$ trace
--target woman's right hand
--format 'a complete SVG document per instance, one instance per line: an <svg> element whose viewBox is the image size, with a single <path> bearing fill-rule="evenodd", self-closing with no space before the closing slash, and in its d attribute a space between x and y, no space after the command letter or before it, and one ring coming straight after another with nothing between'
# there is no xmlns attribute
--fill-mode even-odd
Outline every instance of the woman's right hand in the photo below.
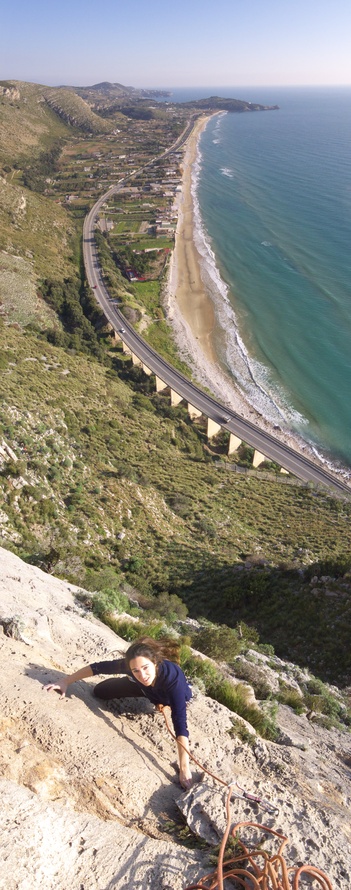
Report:
<svg viewBox="0 0 351 890"><path fill-rule="evenodd" d="M180 784L184 790L188 791L192 787L193 781L191 772L189 768L180 768L179 775L179 780Z"/></svg>
<svg viewBox="0 0 351 890"><path fill-rule="evenodd" d="M80 669L74 673L63 677L58 684L47 684L42 688L48 692L54 691L61 693L60 698L66 697L65 696L68 686L77 681L83 680L89 678L93 676L93 672L91 666L87 665Z"/></svg>
<svg viewBox="0 0 351 890"><path fill-rule="evenodd" d="M61 694L60 696L61 698L65 697L66 692L68 687L68 682L64 679L58 684L47 684L43 686L43 690L49 692L53 691L57 692Z"/></svg>

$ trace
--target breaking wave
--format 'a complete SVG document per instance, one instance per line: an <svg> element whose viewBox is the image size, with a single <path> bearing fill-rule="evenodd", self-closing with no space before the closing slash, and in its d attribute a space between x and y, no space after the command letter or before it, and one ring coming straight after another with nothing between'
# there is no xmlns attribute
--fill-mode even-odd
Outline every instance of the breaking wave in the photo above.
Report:
<svg viewBox="0 0 351 890"><path fill-rule="evenodd" d="M269 369L249 354L239 333L236 315L228 296L229 288L221 276L210 240L202 221L198 197L198 185L202 167L202 156L199 148L198 156L193 168L192 194L194 205L194 240L201 259L201 274L203 282L213 302L217 320L223 333L221 362L224 371L228 371L250 405L271 423L299 427L307 425L308 421L295 409L291 406L285 393L271 381Z"/></svg>

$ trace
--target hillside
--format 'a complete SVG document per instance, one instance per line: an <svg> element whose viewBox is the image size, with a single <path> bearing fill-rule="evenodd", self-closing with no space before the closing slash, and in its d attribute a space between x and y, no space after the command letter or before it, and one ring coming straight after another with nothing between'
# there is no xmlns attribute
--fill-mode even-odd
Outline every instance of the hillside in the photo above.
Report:
<svg viewBox="0 0 351 890"><path fill-rule="evenodd" d="M117 95L127 99L132 108L134 98L137 108L141 100L141 92L118 85L110 85L112 92L103 84L92 87L94 101L89 101L90 88L86 89L88 102L73 88L57 88L17 81L0 81L0 250L7 254L2 260L7 273L0 286L0 299L11 315L13 305L18 306L18 296L23 292L34 307L34 313L38 319L36 291L41 280L47 278L61 280L82 274L80 248L82 221L100 186L100 179L105 180L104 158L123 151L133 145L134 131L139 142L138 123L134 125L116 109L110 111L108 121L95 113L92 107L102 101L103 107L112 109ZM162 113L155 136L169 128L169 120L162 122ZM143 142L148 140L148 132L142 130ZM110 137L116 126L119 137ZM115 161L107 164L115 170ZM94 165L94 174L90 173L92 161Z"/></svg>
<svg viewBox="0 0 351 890"><path fill-rule="evenodd" d="M95 114L81 96L77 95L73 90L69 90L62 88L45 88L44 95L46 100L50 108L54 110L56 114L66 122L80 130L93 134L105 132L110 132L114 128Z"/></svg>
<svg viewBox="0 0 351 890"><path fill-rule="evenodd" d="M224 98L216 96L211 96L210 98L195 100L185 104L195 109L210 110L218 110L239 113L260 111L275 110L279 109L278 105L273 106L263 105L242 100L228 98Z"/></svg>
<svg viewBox="0 0 351 890"><path fill-rule="evenodd" d="M73 89L58 88L18 81L0 82L0 117L2 123L0 141L0 163L7 163L12 165L14 160L22 158L30 153L34 156L38 150L50 147L54 140L68 137L72 128L89 132L110 132L111 126L95 114L81 96L77 95Z"/></svg>
<svg viewBox="0 0 351 890"><path fill-rule="evenodd" d="M47 88L36 84L18 81L12 81L8 82L0 81L0 164L12 167L24 158L36 156L39 152L51 147L54 141L67 136L67 127L51 110L45 99L44 93Z"/></svg>
<svg viewBox="0 0 351 890"><path fill-rule="evenodd" d="M40 282L48 278L60 281L66 278L78 278L77 289L80 284L80 254L81 226L66 200L66 194L51 194L60 168L59 158L64 148L76 140L78 135L110 132L111 126L96 116L82 98L70 90L51 88L41 85L17 81L3 82L0 86L0 264L2 273L0 279L0 312L6 320L23 325L34 324L39 329L62 327L57 318L40 297Z"/></svg>
<svg viewBox="0 0 351 890"><path fill-rule="evenodd" d="M10 320L33 322L41 316L38 308L37 285L38 279L50 275L60 278L77 272L78 241L75 220L70 219L65 209L27 186L24 181L26 172L35 170L41 165L45 171L45 159L48 166L51 152L69 137L70 131L48 106L44 96L45 88L40 85L17 82L0 83L0 250L1 275L0 292L2 310ZM43 172L43 185L49 172ZM48 312L42 307L44 320Z"/></svg>
<svg viewBox="0 0 351 890"><path fill-rule="evenodd" d="M0 849L6 865L6 890L88 890L126 886L146 890L182 890L216 867L213 846L221 839L225 825L223 789L194 767L194 786L187 794L180 792L174 762L174 743L166 731L162 715L137 700L102 707L90 694L94 680L77 683L64 700L43 691L43 685L88 662L125 652L126 642L86 612L73 586L22 562L13 554L0 549L1 614L0 619L0 682L2 701L0 775L2 822ZM240 740L227 708L197 691L189 710L190 745L199 761L226 782L233 781L279 808L271 815L261 807L234 796L231 806L232 823L248 818L285 834L290 842L285 854L288 865L311 864L326 871L335 890L348 890L351 859L349 811L351 746L349 733L323 729L281 705L277 717L280 730L280 743L264 742L251 731L250 742ZM255 835L267 851L264 828ZM179 812L184 813L191 832ZM294 665L280 666L291 671Z"/></svg>
<svg viewBox="0 0 351 890"><path fill-rule="evenodd" d="M107 100L119 100L123 101L144 98L167 97L171 97L170 91L150 89L139 89L123 85L119 83L102 82L91 86L81 87L64 87L67 89L72 89L86 101L94 107L98 107L105 104Z"/></svg>
<svg viewBox="0 0 351 890"><path fill-rule="evenodd" d="M1 409L1 434L3 445L0 480L3 508L1 527L2 539L28 559L84 585L92 569L96 571L108 564L143 593L175 593L185 600L193 615L204 614L228 624L243 619L256 624L265 642L274 643L278 652L308 664L334 680L350 676L350 624L349 501L343 502L298 484L284 484L273 474L263 479L258 472L247 475L232 472L207 450L204 426L190 423L184 408L170 409L166 396L151 395L150 384L116 347L110 349L106 367L92 357L73 354L4 324L0 330L3 402ZM339 628L337 634L330 634L330 623Z"/></svg>
<svg viewBox="0 0 351 890"><path fill-rule="evenodd" d="M156 395L154 378L149 378L122 353L86 285L80 259L81 226L85 211L112 179L142 156L144 164L158 145L168 145L187 117L155 121L125 121L115 137L79 135L48 108L41 86L14 82L3 85L2 120L12 122L9 141L22 118L23 132L18 155L23 165L6 168L2 180L2 286L0 363L2 376L0 440L1 541L29 561L84 586L94 585L107 564L117 585L123 580L145 597L176 596L185 602L192 617L203 616L235 628L240 620L256 626L262 642L275 647L277 653L309 667L325 680L347 685L351 677L349 524L351 503L274 473L250 469L249 450L244 445L239 464L227 463L225 433L209 445L204 418L192 423L184 407L171 408L168 392ZM131 189L111 210L124 239L140 238L145 214L167 213L167 200L157 193L138 205ZM158 300L159 280L138 282L139 304L133 293L128 310L143 319L152 317L155 348L174 349ZM117 248L101 235L105 276L114 298L123 301L132 286L122 274ZM60 155L51 155L58 140ZM50 162L55 169L51 176L46 171ZM26 175L32 187L22 185ZM145 301L145 314L138 310Z"/></svg>

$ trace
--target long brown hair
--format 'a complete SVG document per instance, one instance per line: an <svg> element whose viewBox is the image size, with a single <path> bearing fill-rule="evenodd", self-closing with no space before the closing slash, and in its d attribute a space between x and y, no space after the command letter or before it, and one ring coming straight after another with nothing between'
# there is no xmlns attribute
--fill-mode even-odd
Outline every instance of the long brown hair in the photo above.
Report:
<svg viewBox="0 0 351 890"><path fill-rule="evenodd" d="M162 638L158 641L146 636L140 638L132 643L125 654L125 658L128 668L132 660L139 656L147 658L157 665L165 659L172 661L179 664L180 647L177 641L169 638Z"/></svg>

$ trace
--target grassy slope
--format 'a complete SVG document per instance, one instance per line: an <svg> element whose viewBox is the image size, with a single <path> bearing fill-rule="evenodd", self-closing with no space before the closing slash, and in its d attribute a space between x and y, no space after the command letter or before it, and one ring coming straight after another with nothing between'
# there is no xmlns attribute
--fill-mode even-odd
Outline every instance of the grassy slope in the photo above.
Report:
<svg viewBox="0 0 351 890"><path fill-rule="evenodd" d="M84 100L72 90L61 88L45 88L44 95L50 107L53 108L60 118L69 122L90 133L97 133L110 132L113 128L113 124L103 119L94 113Z"/></svg>
<svg viewBox="0 0 351 890"><path fill-rule="evenodd" d="M0 115L2 125L0 131L0 163L12 165L16 161L32 156L35 157L39 152L51 147L56 140L67 137L71 131L68 120L71 117L79 128L93 132L107 132L113 127L94 113L84 101L72 91L18 81L10 82L20 95L17 99L0 95Z"/></svg>
<svg viewBox="0 0 351 890"><path fill-rule="evenodd" d="M52 146L53 142L58 139L67 136L68 128L49 107L44 96L45 87L39 85L22 82L14 81L12 83L19 93L19 99L0 97L0 115L1 119L0 138L0 163L12 165L24 158L34 157L44 150Z"/></svg>
<svg viewBox="0 0 351 890"><path fill-rule="evenodd" d="M46 103L43 93L45 88L38 85L19 82L12 82L19 94L19 98L0 96L0 163L2 167L0 178L0 252L0 262L2 274L0 280L0 299L3 311L9 319L24 323L33 322L43 324L52 319L52 315L43 304L38 303L37 292L38 279L50 277L60 279L77 274L77 260L79 256L79 235L76 226L63 207L49 201L45 197L24 187L21 182L21 169L29 165L60 140L65 140L72 136L72 129L62 122Z"/></svg>
<svg viewBox="0 0 351 890"><path fill-rule="evenodd" d="M46 198L20 186L14 185L9 180L0 182L0 248L10 254L21 256L29 260L32 266L34 275L41 277L49 276L62 278L72 270L72 253L74 249L74 240L79 240L74 224L63 207L49 202ZM76 256L73 260L76 269Z"/></svg>
<svg viewBox="0 0 351 890"><path fill-rule="evenodd" d="M204 433L189 423L182 408L172 411L160 397L152 399L134 391L112 371L82 356L70 356L31 335L3 326L1 354L4 405L1 410L1 435L15 452L19 462L5 465L1 481L4 516L2 523L5 540L35 560L83 583L87 567L110 564L125 570L129 581L145 591L167 590L185 597L193 614L210 614L213 619L235 623L241 618L256 622L265 640L274 642L279 651L308 661L307 649L315 649L311 665L331 672L337 656L343 674L350 668L349 626L350 582L347 576L334 583L334 596L320 583L318 595L311 594L310 579L328 558L332 567L348 556L350 506L323 494L278 482L221 472L203 456ZM327 664L321 656L321 640L329 646ZM331 617L338 628L338 635L328 633Z"/></svg>

